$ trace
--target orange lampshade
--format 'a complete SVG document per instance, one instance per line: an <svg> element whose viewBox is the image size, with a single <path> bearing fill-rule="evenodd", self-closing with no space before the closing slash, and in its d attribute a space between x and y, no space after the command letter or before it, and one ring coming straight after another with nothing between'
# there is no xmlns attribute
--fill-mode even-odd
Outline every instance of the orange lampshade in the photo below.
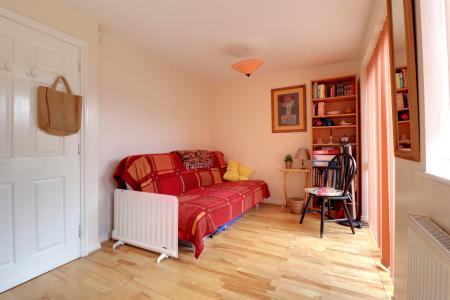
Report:
<svg viewBox="0 0 450 300"><path fill-rule="evenodd" d="M245 60L234 64L230 67L233 69L240 72L248 77L254 72L264 63L262 60L258 59L248 59L250 60Z"/></svg>

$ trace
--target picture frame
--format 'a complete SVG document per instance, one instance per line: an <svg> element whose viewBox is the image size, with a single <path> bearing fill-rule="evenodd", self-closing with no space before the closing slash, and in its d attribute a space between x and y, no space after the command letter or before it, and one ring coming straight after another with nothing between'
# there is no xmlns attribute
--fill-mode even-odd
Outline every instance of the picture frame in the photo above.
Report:
<svg viewBox="0 0 450 300"><path fill-rule="evenodd" d="M301 132L307 131L306 102L306 84L299 85L272 89L271 91L272 133Z"/></svg>

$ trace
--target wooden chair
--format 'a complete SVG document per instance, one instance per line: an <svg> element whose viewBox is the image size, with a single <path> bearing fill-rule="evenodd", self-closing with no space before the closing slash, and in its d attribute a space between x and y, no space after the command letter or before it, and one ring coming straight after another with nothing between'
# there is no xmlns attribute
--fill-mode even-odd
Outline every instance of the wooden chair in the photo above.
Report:
<svg viewBox="0 0 450 300"><path fill-rule="evenodd" d="M325 207L328 207L327 222L335 222L348 221L350 225L353 235L355 232L351 216L348 209L347 201L352 201L351 184L354 179L356 172L356 161L350 154L339 154L330 161L325 172L325 181L326 185L322 187L305 188L305 192L309 194L308 199L303 209L300 221L300 224L302 224L306 213L310 211L320 212L321 216L320 235L321 239L323 237L325 217ZM331 201L341 201L347 218L335 219L331 218L330 213ZM309 203L314 197L318 199L320 204L320 210L308 210Z"/></svg>

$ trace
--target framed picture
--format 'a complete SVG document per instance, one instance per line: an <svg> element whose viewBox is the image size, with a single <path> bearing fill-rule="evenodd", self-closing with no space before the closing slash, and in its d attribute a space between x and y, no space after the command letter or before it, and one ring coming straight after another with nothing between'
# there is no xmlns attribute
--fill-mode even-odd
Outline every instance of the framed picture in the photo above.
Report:
<svg viewBox="0 0 450 300"><path fill-rule="evenodd" d="M272 120L272 133L293 132L302 132L307 130L306 115L306 85L297 85L299 86L284 87L271 90Z"/></svg>

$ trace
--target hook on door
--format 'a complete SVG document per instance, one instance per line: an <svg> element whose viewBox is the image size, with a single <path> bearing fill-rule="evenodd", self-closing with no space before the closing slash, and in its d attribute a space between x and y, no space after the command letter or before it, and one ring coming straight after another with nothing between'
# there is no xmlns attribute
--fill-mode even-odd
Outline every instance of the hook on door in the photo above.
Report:
<svg viewBox="0 0 450 300"><path fill-rule="evenodd" d="M8 62L3 62L0 66L0 71L4 71L8 72L11 71L11 68Z"/></svg>
<svg viewBox="0 0 450 300"><path fill-rule="evenodd" d="M38 74L36 74L35 68L31 67L29 71L26 72L27 76L34 78L38 77Z"/></svg>

